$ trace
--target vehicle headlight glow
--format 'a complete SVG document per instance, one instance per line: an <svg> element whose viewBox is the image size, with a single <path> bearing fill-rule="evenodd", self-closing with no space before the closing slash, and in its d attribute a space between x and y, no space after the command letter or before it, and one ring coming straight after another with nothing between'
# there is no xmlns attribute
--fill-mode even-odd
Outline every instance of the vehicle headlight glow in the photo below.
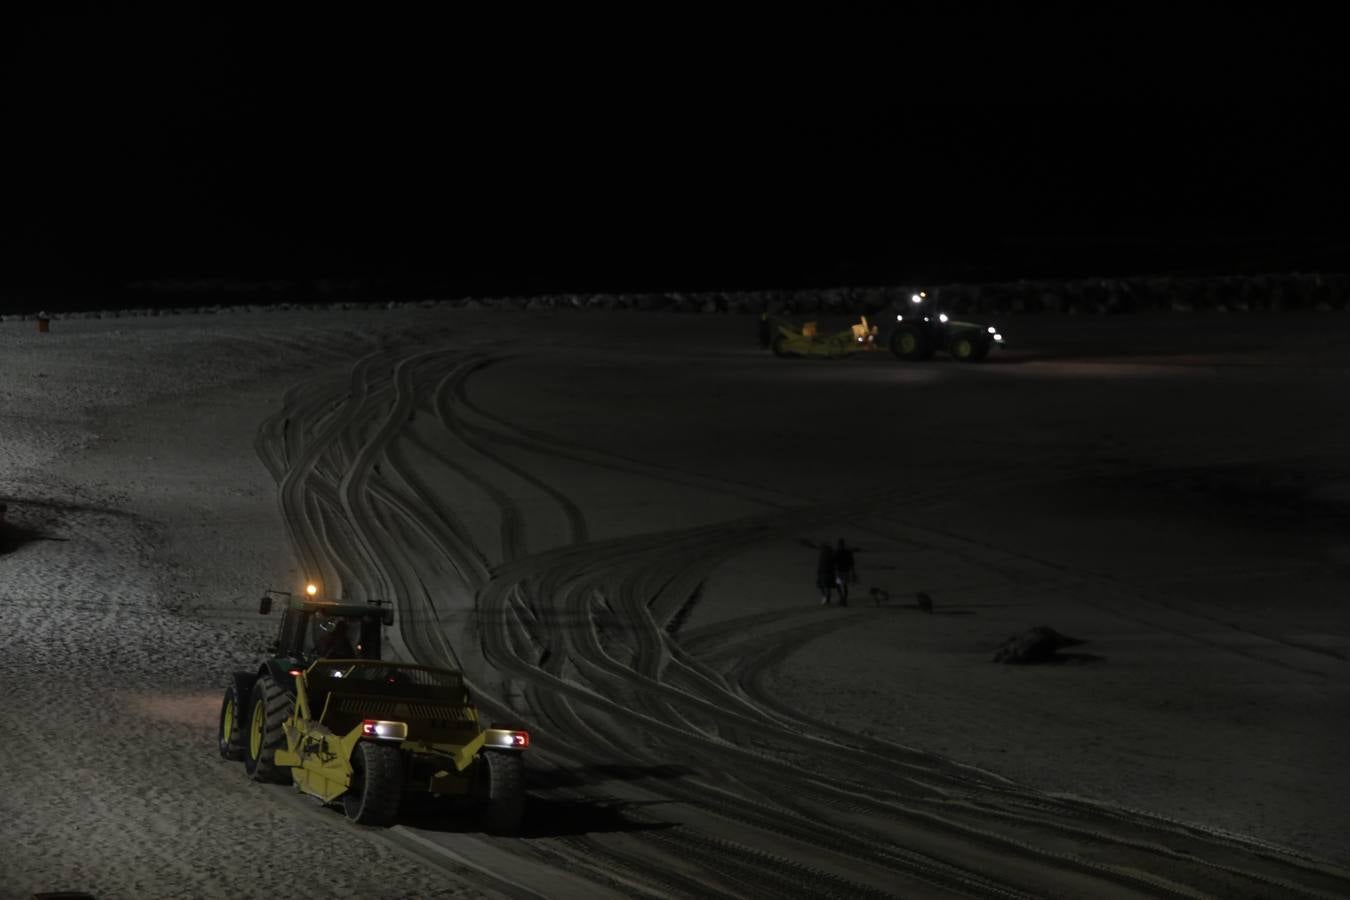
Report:
<svg viewBox="0 0 1350 900"><path fill-rule="evenodd" d="M996 334L996 330L994 326L989 326L987 329L988 333L992 334Z"/></svg>
<svg viewBox="0 0 1350 900"><path fill-rule="evenodd" d="M305 591L307 595L312 597L317 595L318 589L317 585L313 583L308 583L305 588Z"/></svg>
<svg viewBox="0 0 1350 900"><path fill-rule="evenodd" d="M912 302L916 304L921 303L923 298L920 294L914 294L911 298Z"/></svg>
<svg viewBox="0 0 1350 900"><path fill-rule="evenodd" d="M1002 342L1004 337L1000 334L995 334L993 339L997 342Z"/></svg>
<svg viewBox="0 0 1350 900"><path fill-rule="evenodd" d="M939 322L946 323L948 320L948 316L945 314L939 314Z"/></svg>
<svg viewBox="0 0 1350 900"><path fill-rule="evenodd" d="M361 727L363 736L395 740L405 740L407 736L407 724L402 722L379 720L364 720Z"/></svg>
<svg viewBox="0 0 1350 900"><path fill-rule="evenodd" d="M903 321L903 315L897 315L896 320L899 321Z"/></svg>
<svg viewBox="0 0 1350 900"><path fill-rule="evenodd" d="M485 746L497 748L507 748L524 749L530 746L530 738L528 732L519 730L497 729L485 730Z"/></svg>

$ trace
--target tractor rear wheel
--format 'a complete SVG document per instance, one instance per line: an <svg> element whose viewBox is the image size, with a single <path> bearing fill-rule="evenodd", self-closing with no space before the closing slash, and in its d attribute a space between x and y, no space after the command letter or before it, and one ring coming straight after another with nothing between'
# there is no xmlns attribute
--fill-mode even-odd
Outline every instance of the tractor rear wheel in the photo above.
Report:
<svg viewBox="0 0 1350 900"><path fill-rule="evenodd" d="M912 325L901 324L896 328L889 341L890 348L893 354L899 358L910 361L915 361L927 358L931 353L927 337L922 329Z"/></svg>
<svg viewBox="0 0 1350 900"><path fill-rule="evenodd" d="M525 801L523 761L519 752L485 751L481 758L487 769L488 797L482 821L484 831L494 834L517 833L523 820Z"/></svg>
<svg viewBox="0 0 1350 900"><path fill-rule="evenodd" d="M392 824L397 817L404 785L404 770L402 754L397 747L366 740L357 742L351 760L353 772L350 787L342 798L343 808L347 817L357 824L377 826Z"/></svg>
<svg viewBox="0 0 1350 900"><path fill-rule="evenodd" d="M237 695L236 687L232 684L226 689L220 711L218 727L218 750L223 760L236 761L243 759L245 752L245 730L243 726L241 712L242 706Z"/></svg>
<svg viewBox="0 0 1350 900"><path fill-rule="evenodd" d="M245 770L254 781L286 783L291 780L288 768L275 766L274 755L276 750L286 745L283 723L290 712L292 703L286 694L268 674L258 678L250 698L244 758Z"/></svg>

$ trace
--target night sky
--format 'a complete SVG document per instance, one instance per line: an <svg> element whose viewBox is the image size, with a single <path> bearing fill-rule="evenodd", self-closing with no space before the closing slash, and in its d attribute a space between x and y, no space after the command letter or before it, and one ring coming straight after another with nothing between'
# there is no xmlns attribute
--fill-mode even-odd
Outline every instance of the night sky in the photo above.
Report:
<svg viewBox="0 0 1350 900"><path fill-rule="evenodd" d="M521 7L489 16L356 14L215 15L169 8L153 14L88 11L6 22L3 33L4 206L0 235L0 284L111 283L170 277L419 279L455 293L757 287L1163 272L1340 269L1350 238L1343 56L1329 21L1192 6L1188 21L1162 11L1102 13L1096 4L1039 4L1032 13L973 3L955 13L733 21L712 7L540 16Z"/></svg>

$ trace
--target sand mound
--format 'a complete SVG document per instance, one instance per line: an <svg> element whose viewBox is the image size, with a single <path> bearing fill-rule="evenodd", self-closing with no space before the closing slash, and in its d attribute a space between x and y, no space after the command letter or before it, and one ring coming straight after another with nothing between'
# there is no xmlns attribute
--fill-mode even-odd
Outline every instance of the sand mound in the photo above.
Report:
<svg viewBox="0 0 1350 900"><path fill-rule="evenodd" d="M1065 647L1078 645L1085 642L1060 634L1048 626L1041 625L1033 627L1022 633L1011 637L1000 646L993 656L993 662L1012 664L1032 664L1050 662L1062 659L1058 652Z"/></svg>

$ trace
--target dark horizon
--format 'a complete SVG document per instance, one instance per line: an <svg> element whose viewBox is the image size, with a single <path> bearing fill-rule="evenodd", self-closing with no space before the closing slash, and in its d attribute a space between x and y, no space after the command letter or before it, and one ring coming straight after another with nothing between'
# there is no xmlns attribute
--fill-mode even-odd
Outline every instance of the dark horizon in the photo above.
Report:
<svg viewBox="0 0 1350 900"><path fill-rule="evenodd" d="M92 12L48 17L12 30L3 97L7 133L16 136L0 238L0 288L111 290L128 283L167 278L288 279L342 278L431 285L458 295L817 287L838 285L1346 269L1350 196L1341 86L1314 22L1302 21L1297 36L1275 17L1218 10L1196 29L1051 9L1011 17L1041 29L1033 43L1002 30L1011 13L992 11L981 23L844 23L782 36L766 28L693 28L694 34L637 32L628 45L549 33L547 21L524 34L446 14L419 20L250 20L181 12L151 17ZM1214 23L1230 25L1268 44L1219 41ZM900 37L938 29L956 41L925 47Z"/></svg>

